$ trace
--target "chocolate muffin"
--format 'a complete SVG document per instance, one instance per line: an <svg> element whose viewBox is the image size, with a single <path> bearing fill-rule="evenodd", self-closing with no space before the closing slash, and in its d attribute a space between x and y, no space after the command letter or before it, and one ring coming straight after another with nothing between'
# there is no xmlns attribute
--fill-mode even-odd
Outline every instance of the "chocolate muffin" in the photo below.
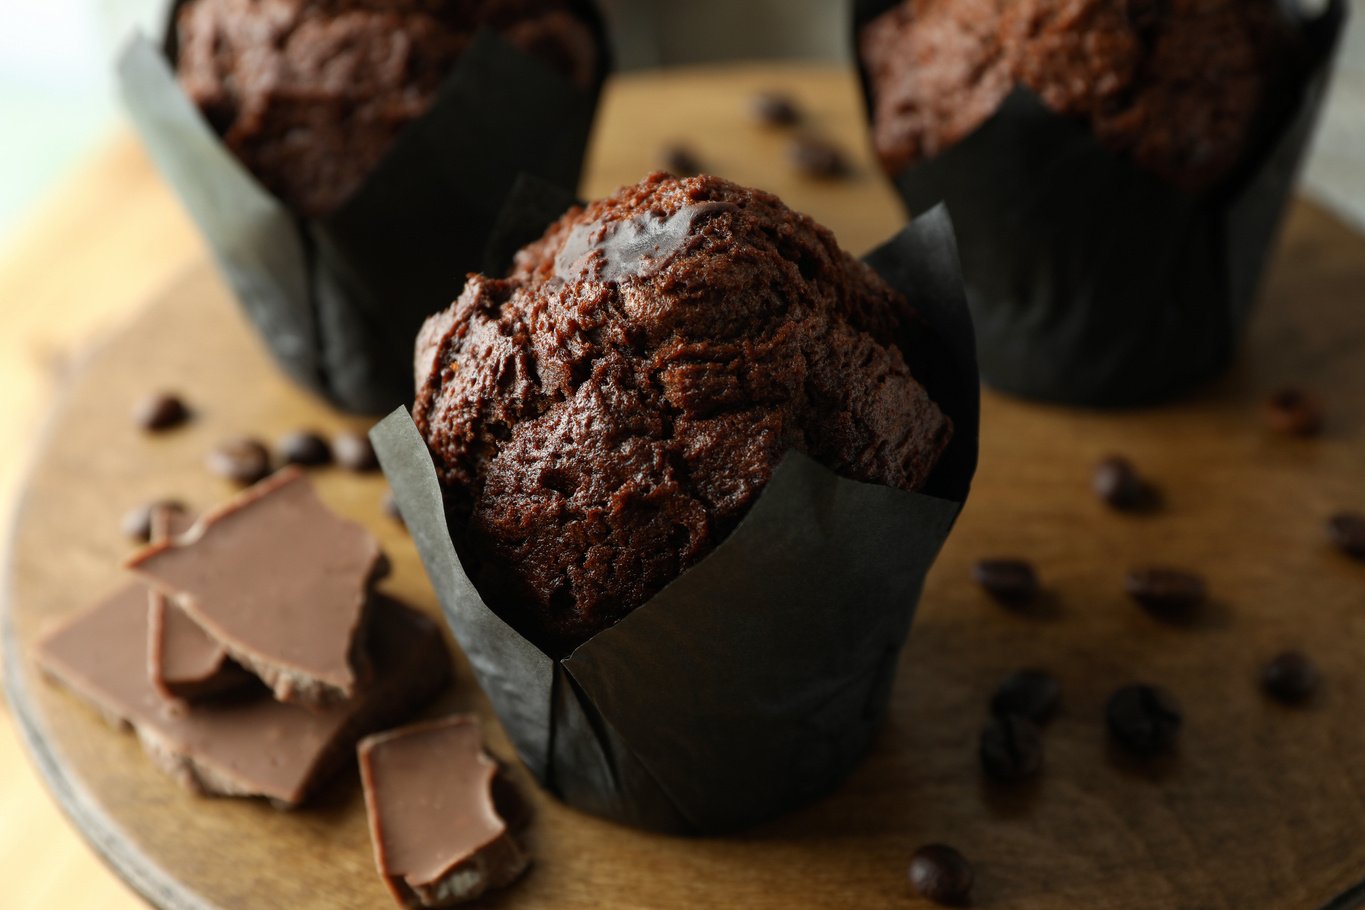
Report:
<svg viewBox="0 0 1365 910"><path fill-rule="evenodd" d="M428 320L417 341L415 420L433 455L451 513L467 528L462 544L478 563L479 589L502 616L550 652L566 652L622 618L713 549L743 518L789 449L800 450L849 478L911 490L923 486L952 435L952 425L911 372L921 342L914 312L873 270L841 251L831 233L768 194L708 176L682 179L656 174L584 209L573 209L517 257L509 278L472 276L455 305Z"/></svg>
<svg viewBox="0 0 1365 910"><path fill-rule="evenodd" d="M864 26L858 39L873 98L873 140L885 168L891 174L954 145L987 119L1016 85L1032 89L1052 111L1086 120L1104 145L1178 187L1195 192L1220 182L1241 162L1262 117L1274 108L1297 59L1297 39L1274 0L906 0Z"/></svg>
<svg viewBox="0 0 1365 910"><path fill-rule="evenodd" d="M246 167L298 215L324 216L347 200L389 149L404 127L427 111L447 74L480 27L492 27L512 44L552 65L585 89L595 80L600 54L592 27L575 15L569 0L190 0L177 11L178 77L186 92Z"/></svg>

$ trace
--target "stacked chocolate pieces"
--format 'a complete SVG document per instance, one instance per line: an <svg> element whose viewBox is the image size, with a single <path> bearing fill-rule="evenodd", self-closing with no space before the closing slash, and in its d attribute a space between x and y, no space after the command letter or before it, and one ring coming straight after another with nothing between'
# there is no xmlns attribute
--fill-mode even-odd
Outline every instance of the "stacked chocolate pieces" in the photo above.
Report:
<svg viewBox="0 0 1365 910"><path fill-rule="evenodd" d="M332 769L347 759L360 736L399 721L434 697L449 682L450 660L436 622L372 590L388 566L372 534L328 511L302 473L286 469L187 527L172 512L155 515L153 542L127 562L140 580L61 625L38 644L37 657L44 670L120 725L133 728L152 760L191 789L205 794L264 797L285 808L301 804Z"/></svg>

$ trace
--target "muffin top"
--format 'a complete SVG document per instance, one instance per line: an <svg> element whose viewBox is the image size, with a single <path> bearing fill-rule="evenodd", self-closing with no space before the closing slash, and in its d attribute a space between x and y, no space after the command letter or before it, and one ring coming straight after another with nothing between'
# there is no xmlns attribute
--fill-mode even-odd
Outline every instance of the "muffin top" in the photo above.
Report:
<svg viewBox="0 0 1365 910"><path fill-rule="evenodd" d="M644 602L724 540L754 502L785 453L795 447L849 478L913 490L923 486L951 437L953 426L910 372L921 334L907 303L867 266L841 251L831 233L769 194L708 176L682 179L658 173L582 209L573 209L521 253L506 280L473 275L456 303L427 322L417 341L415 420L433 455L451 513L467 523L464 546L478 562L478 587L493 608L548 652L565 653Z"/></svg>
<svg viewBox="0 0 1365 910"><path fill-rule="evenodd" d="M546 61L585 89L594 81L600 55L592 29L572 13L569 0L189 0L178 11L178 78L187 93L246 167L294 212L308 217L328 214L347 200L389 149L402 128L427 111L450 68L483 25L493 28L512 44Z"/></svg>
<svg viewBox="0 0 1365 910"><path fill-rule="evenodd" d="M1087 119L1102 144L1178 187L1197 192L1221 181L1241 162L1257 126L1294 68L1296 37L1274 0L907 0L863 26L859 48L873 94L873 140L884 166L890 174L952 146L990 117L1015 86L1026 86L1057 113Z"/></svg>

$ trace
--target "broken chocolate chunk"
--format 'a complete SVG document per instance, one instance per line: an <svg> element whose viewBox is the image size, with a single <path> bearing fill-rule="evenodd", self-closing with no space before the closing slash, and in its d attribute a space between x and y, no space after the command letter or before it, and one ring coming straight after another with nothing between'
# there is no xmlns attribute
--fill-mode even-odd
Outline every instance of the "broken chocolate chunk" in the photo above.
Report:
<svg viewBox="0 0 1365 910"><path fill-rule="evenodd" d="M350 698L364 680L363 630L368 589L382 563L378 542L363 526L337 517L318 498L310 481L293 467L274 475L203 518L189 533L176 540L152 545L131 558L128 564L143 580L170 596L201 629L221 645L234 660L263 680L281 701L301 703L316 707Z"/></svg>
<svg viewBox="0 0 1365 910"><path fill-rule="evenodd" d="M479 720L471 715L454 715L435 721L372 736L359 743L358 753L377 868L397 901L406 907L444 907L475 898L515 880L529 866L529 857L511 835L504 810L498 803L498 765L483 749Z"/></svg>
<svg viewBox="0 0 1365 910"><path fill-rule="evenodd" d="M287 808L301 804L331 770L348 757L352 744L367 731L403 719L443 689L449 677L449 660L438 624L419 612L384 598L376 601L369 643L375 669L374 682L352 700L315 711L276 702L266 693L179 709L155 690L146 671L145 645L148 634L147 588L139 584L126 588L59 627L37 644L37 660L46 672L116 722L132 728L155 763L193 791L209 795L265 797Z"/></svg>

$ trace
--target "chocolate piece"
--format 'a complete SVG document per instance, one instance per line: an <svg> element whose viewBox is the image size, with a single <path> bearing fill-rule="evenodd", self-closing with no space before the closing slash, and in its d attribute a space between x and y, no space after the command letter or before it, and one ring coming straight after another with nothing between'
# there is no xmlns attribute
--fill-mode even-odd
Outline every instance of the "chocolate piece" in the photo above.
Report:
<svg viewBox="0 0 1365 910"><path fill-rule="evenodd" d="M369 644L376 672L373 684L353 700L315 711L279 703L266 694L202 704L187 712L164 698L153 687L146 672L145 645L148 635L147 592L141 584L131 586L60 626L36 645L36 656L43 670L92 704L116 725L132 727L153 761L191 790L210 795L265 797L284 807L299 805L328 773L348 757L352 743L365 732L408 715L442 689L449 678L449 660L438 625L423 614L388 599L377 599Z"/></svg>
<svg viewBox="0 0 1365 910"><path fill-rule="evenodd" d="M1329 537L1341 552L1355 559L1365 561L1365 513L1349 512L1336 513L1328 520L1327 527Z"/></svg>
<svg viewBox="0 0 1365 910"><path fill-rule="evenodd" d="M150 432L158 432L178 426L188 420L189 412L183 401L178 396L168 393L153 393L140 400L134 407L133 416L135 423L144 430Z"/></svg>
<svg viewBox="0 0 1365 910"><path fill-rule="evenodd" d="M911 858L908 873L910 886L916 894L937 903L947 905L965 905L969 899L974 880L974 871L962 854L953 847L942 844L930 844L918 849Z"/></svg>
<svg viewBox="0 0 1365 910"><path fill-rule="evenodd" d="M834 236L772 195L709 176L682 180L657 173L583 209L573 209L519 254L507 279L473 276L455 305L429 319L417 340L415 424L429 444L452 516L481 564L475 583L493 609L547 651L565 652L625 616L710 552L743 518L788 450L796 448L849 478L914 491L924 486L952 436L952 424L914 376L917 358L925 356L918 316L874 271L841 251Z"/></svg>
<svg viewBox="0 0 1365 910"><path fill-rule="evenodd" d="M332 441L332 450L338 464L345 469L359 473L365 473L377 470L380 465L368 436L364 434L348 432L337 435Z"/></svg>
<svg viewBox="0 0 1365 910"><path fill-rule="evenodd" d="M191 532L176 541L153 545L132 557L127 565L150 584L170 595L198 626L225 648L231 657L267 683L281 700L317 706L352 696L364 674L361 641L368 587L382 563L378 542L363 526L339 518L318 499L310 481L298 470L290 467L202 518Z"/></svg>
<svg viewBox="0 0 1365 910"><path fill-rule="evenodd" d="M165 499L147 502L128 511L121 520L121 529L124 535L132 540L144 543L149 542L152 538L153 513L163 509L182 513L186 511L185 504L177 500Z"/></svg>
<svg viewBox="0 0 1365 910"><path fill-rule="evenodd" d="M206 456L206 465L212 473L241 486L248 486L262 480L271 473L272 465L271 455L267 447L258 440L246 437L237 437L222 442Z"/></svg>
<svg viewBox="0 0 1365 910"><path fill-rule="evenodd" d="M805 176L820 179L833 179L847 175L851 169L843 151L831 141L812 135L802 135L793 140L789 147L789 157L796 169Z"/></svg>
<svg viewBox="0 0 1365 910"><path fill-rule="evenodd" d="M1286 388L1277 392L1267 400L1264 410L1265 423L1271 430L1285 435L1299 437L1311 437L1321 434L1324 421L1323 406L1317 397L1301 389Z"/></svg>
<svg viewBox="0 0 1365 910"><path fill-rule="evenodd" d="M377 869L397 901L406 907L444 907L476 898L490 890L508 885L528 868L529 858L512 836L496 802L498 766L484 751L479 720L472 715L455 715L443 719L370 736L360 743L358 752Z"/></svg>
<svg viewBox="0 0 1365 910"><path fill-rule="evenodd" d="M1207 587L1203 577L1195 573L1179 569L1164 567L1150 567L1131 570L1126 579L1126 592L1149 612L1165 618L1182 618L1202 605L1207 600Z"/></svg>
<svg viewBox="0 0 1365 910"><path fill-rule="evenodd" d="M1140 757L1150 757L1173 748L1183 721L1179 705L1169 693L1157 686L1134 684L1119 689L1111 697L1106 706L1106 723L1112 737L1124 748Z"/></svg>
<svg viewBox="0 0 1365 910"><path fill-rule="evenodd" d="M989 594L999 602L1012 606L1019 606L1034 600L1040 592L1040 584L1033 565L1025 560L996 558L979 560L973 567L973 579Z"/></svg>
<svg viewBox="0 0 1365 910"><path fill-rule="evenodd" d="M177 606L171 603L165 595L155 589L148 589L148 632L147 655L149 677L158 691L168 698L195 700L217 696L250 685L255 678L230 659L222 646L212 639ZM150 514L150 538L153 543L168 541L185 533L194 525L189 515L161 507Z"/></svg>
<svg viewBox="0 0 1365 910"><path fill-rule="evenodd" d="M780 127L795 125L801 121L802 113L798 105L790 96L775 92L765 92L755 96L751 103L751 111L756 121L766 126Z"/></svg>
<svg viewBox="0 0 1365 910"><path fill-rule="evenodd" d="M1320 680L1320 674L1314 662L1300 651L1286 651L1276 656L1263 667L1261 674L1261 685L1266 694L1286 704L1298 704L1308 701L1317 690Z"/></svg>
<svg viewBox="0 0 1365 910"><path fill-rule="evenodd" d="M332 450L327 441L315 431L299 430L288 434L279 440L277 447L280 458L287 464L294 464L304 466L318 466L328 464L332 459Z"/></svg>

